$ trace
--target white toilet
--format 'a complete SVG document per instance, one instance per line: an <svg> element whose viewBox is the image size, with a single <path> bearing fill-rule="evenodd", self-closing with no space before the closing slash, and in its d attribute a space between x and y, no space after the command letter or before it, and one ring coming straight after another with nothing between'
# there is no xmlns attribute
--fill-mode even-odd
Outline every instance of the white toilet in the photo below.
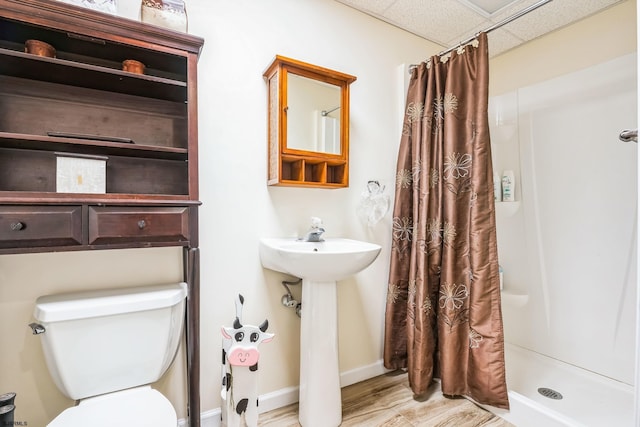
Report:
<svg viewBox="0 0 640 427"><path fill-rule="evenodd" d="M40 334L47 366L57 386L63 394L79 402L77 406L64 410L47 427L103 427L119 425L158 427L175 427L177 423L176 413L169 400L148 385L161 378L173 361L182 336L187 284L175 284L41 296L37 299L34 316L38 323L30 325L36 334Z"/></svg>

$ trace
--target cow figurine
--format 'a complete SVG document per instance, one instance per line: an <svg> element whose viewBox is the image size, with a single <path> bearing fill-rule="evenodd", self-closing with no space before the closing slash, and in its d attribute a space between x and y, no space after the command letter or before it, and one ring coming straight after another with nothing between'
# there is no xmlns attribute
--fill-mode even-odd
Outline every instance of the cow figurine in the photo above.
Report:
<svg viewBox="0 0 640 427"><path fill-rule="evenodd" d="M222 388L221 393L222 401L221 418L223 427L258 427L258 380L257 375L259 355L258 345L263 342L270 342L275 335L266 332L269 320L265 320L259 327L241 324L244 297L239 294L236 300L236 317L232 327L222 327Z"/></svg>

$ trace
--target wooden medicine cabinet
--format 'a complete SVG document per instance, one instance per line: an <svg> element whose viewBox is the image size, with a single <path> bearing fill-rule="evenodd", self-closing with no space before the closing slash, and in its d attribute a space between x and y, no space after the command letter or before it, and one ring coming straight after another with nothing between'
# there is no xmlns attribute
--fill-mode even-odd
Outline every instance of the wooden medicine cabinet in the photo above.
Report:
<svg viewBox="0 0 640 427"><path fill-rule="evenodd" d="M277 55L263 74L268 86L268 185L331 188L348 187L349 153L349 85L356 80L354 76Z"/></svg>

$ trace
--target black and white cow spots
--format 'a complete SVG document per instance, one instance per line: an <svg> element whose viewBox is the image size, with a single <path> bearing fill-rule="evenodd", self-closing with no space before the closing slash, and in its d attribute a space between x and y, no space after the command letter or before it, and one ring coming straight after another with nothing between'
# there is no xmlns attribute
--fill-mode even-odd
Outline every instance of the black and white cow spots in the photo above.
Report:
<svg viewBox="0 0 640 427"><path fill-rule="evenodd" d="M226 427L257 427L258 417L258 388L257 377L259 354L258 345L272 340L275 334L267 333L268 323L266 319L260 326L242 325L241 321L244 298L239 294L236 303L236 317L232 327L222 327L222 387L221 391L222 403L222 425Z"/></svg>

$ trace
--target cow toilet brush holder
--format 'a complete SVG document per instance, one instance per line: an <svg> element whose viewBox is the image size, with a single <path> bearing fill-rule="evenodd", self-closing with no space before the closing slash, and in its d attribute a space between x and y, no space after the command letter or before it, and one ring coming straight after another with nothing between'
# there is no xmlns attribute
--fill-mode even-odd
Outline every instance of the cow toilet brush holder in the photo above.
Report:
<svg viewBox="0 0 640 427"><path fill-rule="evenodd" d="M258 427L258 378L259 344L271 341L275 334L267 333L268 319L259 326L242 325L242 311L244 300L243 295L238 295L236 302L236 316L232 327L222 327L222 383L221 396L222 400L221 415L221 423L223 427Z"/></svg>

